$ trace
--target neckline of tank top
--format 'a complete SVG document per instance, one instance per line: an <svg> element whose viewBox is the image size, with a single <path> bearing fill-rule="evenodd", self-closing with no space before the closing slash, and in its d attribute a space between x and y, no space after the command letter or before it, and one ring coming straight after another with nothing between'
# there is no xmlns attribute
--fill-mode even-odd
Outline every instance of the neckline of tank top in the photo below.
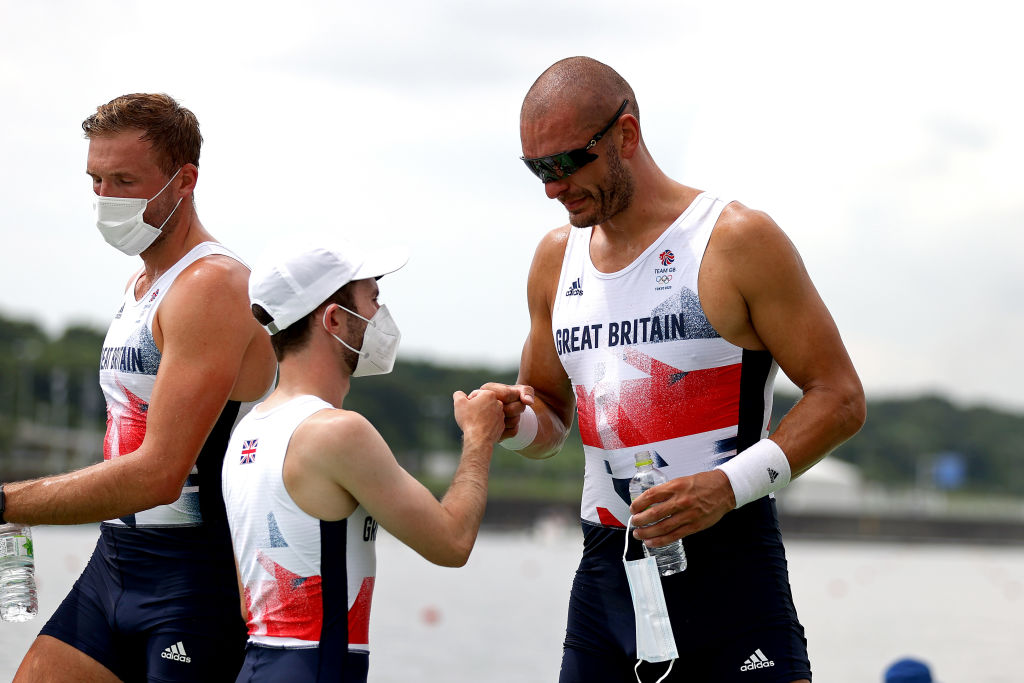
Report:
<svg viewBox="0 0 1024 683"><path fill-rule="evenodd" d="M292 398L284 403L268 409L263 407L263 403L257 404L249 413L254 420L260 420L268 418L285 409L291 407L295 407L297 403L302 404L312 402L316 402L324 404L322 409L334 409L329 403L321 398L312 394L304 394Z"/></svg>
<svg viewBox="0 0 1024 683"><path fill-rule="evenodd" d="M706 200L717 201L718 197L710 194L706 191L702 191L696 196L677 218L673 220L651 244L629 264L623 268L612 272L600 271L594 264L589 249L589 244L584 258L586 266L593 275L600 279L609 280L625 276L634 269L640 266L667 236L671 230L681 224L694 211L698 203ZM592 226L589 230L592 235Z"/></svg>
<svg viewBox="0 0 1024 683"><path fill-rule="evenodd" d="M196 245L169 267L155 278L148 288L137 300L134 295L134 291L139 279L145 274L145 269L139 271L133 279L130 285L126 291L133 305L138 305L144 303L148 297L152 296L153 290L159 286L167 274L174 270L177 265L190 258L197 250L204 248L215 247L223 248L226 253L220 255L228 255L244 264L244 262L229 249L219 242L213 241L203 241Z"/></svg>

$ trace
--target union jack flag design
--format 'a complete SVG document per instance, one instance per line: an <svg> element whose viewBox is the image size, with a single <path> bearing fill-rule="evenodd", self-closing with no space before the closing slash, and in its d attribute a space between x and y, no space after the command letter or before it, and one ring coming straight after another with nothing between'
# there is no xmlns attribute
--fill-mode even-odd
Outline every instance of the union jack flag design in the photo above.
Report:
<svg viewBox="0 0 1024 683"><path fill-rule="evenodd" d="M246 464L254 462L258 443L258 439L244 440L243 442L241 450L240 464Z"/></svg>

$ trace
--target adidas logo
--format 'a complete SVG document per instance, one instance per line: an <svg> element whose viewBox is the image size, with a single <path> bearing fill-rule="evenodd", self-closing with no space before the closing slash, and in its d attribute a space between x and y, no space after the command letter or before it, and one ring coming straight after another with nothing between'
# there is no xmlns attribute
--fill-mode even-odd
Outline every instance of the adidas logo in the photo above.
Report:
<svg viewBox="0 0 1024 683"><path fill-rule="evenodd" d="M187 663L191 663L191 659L186 653L182 642L180 641L169 647L164 649L161 655L162 658Z"/></svg>
<svg viewBox="0 0 1024 683"><path fill-rule="evenodd" d="M767 471L770 479L770 483L774 483L779 475L779 473L773 469L769 467Z"/></svg>
<svg viewBox="0 0 1024 683"><path fill-rule="evenodd" d="M767 659L760 649L757 649L744 663L739 670L745 672L774 666L774 661Z"/></svg>
<svg viewBox="0 0 1024 683"><path fill-rule="evenodd" d="M581 279L577 278L571 285L569 289L565 292L565 296L573 296L577 295L582 296L583 292L581 285Z"/></svg>

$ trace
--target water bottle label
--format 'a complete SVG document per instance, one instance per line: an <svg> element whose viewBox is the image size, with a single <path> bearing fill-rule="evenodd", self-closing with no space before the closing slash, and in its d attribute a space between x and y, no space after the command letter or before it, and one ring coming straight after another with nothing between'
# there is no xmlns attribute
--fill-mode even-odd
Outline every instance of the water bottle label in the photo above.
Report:
<svg viewBox="0 0 1024 683"><path fill-rule="evenodd" d="M28 536L18 536L0 538L0 558L13 557L33 557L33 552L32 541Z"/></svg>

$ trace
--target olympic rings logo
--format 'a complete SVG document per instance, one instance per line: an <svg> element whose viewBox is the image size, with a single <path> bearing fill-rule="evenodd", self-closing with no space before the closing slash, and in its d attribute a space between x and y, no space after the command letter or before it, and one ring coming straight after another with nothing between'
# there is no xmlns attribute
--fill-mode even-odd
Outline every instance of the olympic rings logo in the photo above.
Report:
<svg viewBox="0 0 1024 683"><path fill-rule="evenodd" d="M669 283L672 279L672 275L660 275L656 277L656 282L659 284L665 284Z"/></svg>

